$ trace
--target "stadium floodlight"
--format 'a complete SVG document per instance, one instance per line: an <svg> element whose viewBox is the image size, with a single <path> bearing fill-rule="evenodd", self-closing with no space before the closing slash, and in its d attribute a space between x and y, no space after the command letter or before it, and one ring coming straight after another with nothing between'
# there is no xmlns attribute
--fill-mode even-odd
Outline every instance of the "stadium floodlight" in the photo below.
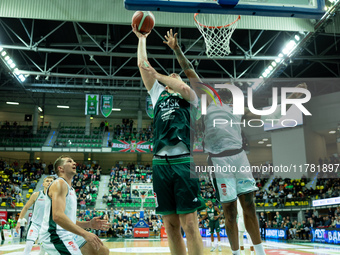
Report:
<svg viewBox="0 0 340 255"><path fill-rule="evenodd" d="M8 102L10 101L6 102L6 104L15 105L19 105L19 102Z"/></svg>
<svg viewBox="0 0 340 255"><path fill-rule="evenodd" d="M274 61L270 64L274 67L278 66L277 65L276 61Z"/></svg>
<svg viewBox="0 0 340 255"><path fill-rule="evenodd" d="M300 36L296 35L294 36L296 37L294 37L296 41L300 41Z"/></svg>
<svg viewBox="0 0 340 255"><path fill-rule="evenodd" d="M69 106L59 105L57 105L57 108L62 108L66 109L71 108Z"/></svg>
<svg viewBox="0 0 340 255"><path fill-rule="evenodd" d="M112 108L112 111L121 111L121 109L119 108Z"/></svg>

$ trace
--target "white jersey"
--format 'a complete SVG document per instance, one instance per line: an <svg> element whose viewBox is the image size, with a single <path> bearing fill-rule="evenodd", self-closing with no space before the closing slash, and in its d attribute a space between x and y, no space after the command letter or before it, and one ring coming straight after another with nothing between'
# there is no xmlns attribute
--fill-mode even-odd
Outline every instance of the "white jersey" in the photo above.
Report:
<svg viewBox="0 0 340 255"><path fill-rule="evenodd" d="M33 210L31 222L40 226L41 226L43 219L44 215L45 203L46 199L46 195L43 191L39 191L39 194L33 206Z"/></svg>
<svg viewBox="0 0 340 255"><path fill-rule="evenodd" d="M56 238L61 238L70 235L70 232L64 229L53 221L52 214L52 201L50 197L46 194L46 202L44 216L43 221L39 235L40 242L49 242L52 240L56 240ZM67 185L68 189L68 193L66 197L66 205L64 213L75 225L76 221L77 199L76 194L73 188L69 186L69 185L63 178L59 177L54 181L62 179ZM48 189L45 193L48 194Z"/></svg>
<svg viewBox="0 0 340 255"><path fill-rule="evenodd" d="M222 107L218 102L216 106L214 102L211 102L207 109L207 114L204 119L205 130L204 143L204 147L206 151L214 154L218 154L226 150L242 149L241 123L242 119L242 115L234 115L232 112L232 105L222 103ZM214 120L215 122L215 128L214 125Z"/></svg>

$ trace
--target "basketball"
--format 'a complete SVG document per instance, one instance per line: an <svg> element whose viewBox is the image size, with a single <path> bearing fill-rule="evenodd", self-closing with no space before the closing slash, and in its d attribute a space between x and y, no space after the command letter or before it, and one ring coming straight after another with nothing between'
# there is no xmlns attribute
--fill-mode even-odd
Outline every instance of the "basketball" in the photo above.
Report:
<svg viewBox="0 0 340 255"><path fill-rule="evenodd" d="M155 23L155 19L153 14L149 11L136 11L133 16L132 19L132 24L133 26L136 25L138 31L144 34L149 33L153 28Z"/></svg>

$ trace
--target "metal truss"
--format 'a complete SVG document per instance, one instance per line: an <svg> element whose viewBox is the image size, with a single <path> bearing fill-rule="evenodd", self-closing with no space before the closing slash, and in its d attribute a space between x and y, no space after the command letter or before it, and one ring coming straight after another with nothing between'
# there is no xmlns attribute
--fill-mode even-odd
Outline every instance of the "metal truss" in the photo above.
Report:
<svg viewBox="0 0 340 255"><path fill-rule="evenodd" d="M108 93L112 94L127 91L135 96L145 95L146 91L141 81L137 64L137 39L130 29L125 26L108 24L85 24L77 22L29 20L0 18L2 39L0 44L15 60L20 72L26 76L26 81L22 83L10 77L0 76L0 90L6 92L8 87L18 87L26 92L36 105L36 97L44 93L69 94L80 94L97 92L101 94ZM288 32L256 30L236 30L231 40L231 54L221 59L210 59L205 54L204 44L202 36L193 28L178 28L179 40L184 52L202 78L218 78L235 79L258 78L268 64L276 59L284 43L297 32ZM340 46L340 38L336 35L325 34L323 28L329 19L319 22L316 31L304 35L304 45L294 57L286 60L276 72L276 77L302 77L311 75L310 71L314 66L322 67L329 77L340 77L339 56L334 49ZM148 39L148 56L156 70L165 74L176 72L183 74L172 51L162 44L163 35L167 28L155 28L152 34ZM322 43L326 37L329 42L326 48ZM123 95L120 100L125 100Z"/></svg>

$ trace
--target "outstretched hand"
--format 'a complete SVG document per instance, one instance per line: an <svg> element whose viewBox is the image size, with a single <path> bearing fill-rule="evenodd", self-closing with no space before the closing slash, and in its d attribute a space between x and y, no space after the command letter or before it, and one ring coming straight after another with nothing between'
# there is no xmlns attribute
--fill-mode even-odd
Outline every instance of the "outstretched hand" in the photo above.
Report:
<svg viewBox="0 0 340 255"><path fill-rule="evenodd" d="M90 225L92 229L101 229L99 230L107 231L110 227L111 225L106 221L108 220L101 220L100 217L95 217L90 221Z"/></svg>
<svg viewBox="0 0 340 255"><path fill-rule="evenodd" d="M138 25L131 25L132 29L132 30L136 35L138 38L145 38L150 34L152 30L148 33L144 34L138 31L137 26Z"/></svg>
<svg viewBox="0 0 340 255"><path fill-rule="evenodd" d="M171 28L170 31L167 31L167 35L164 36L166 41L163 41L163 43L167 44L170 48L174 50L175 49L179 47L177 37L178 34L177 33L173 34L173 32Z"/></svg>

